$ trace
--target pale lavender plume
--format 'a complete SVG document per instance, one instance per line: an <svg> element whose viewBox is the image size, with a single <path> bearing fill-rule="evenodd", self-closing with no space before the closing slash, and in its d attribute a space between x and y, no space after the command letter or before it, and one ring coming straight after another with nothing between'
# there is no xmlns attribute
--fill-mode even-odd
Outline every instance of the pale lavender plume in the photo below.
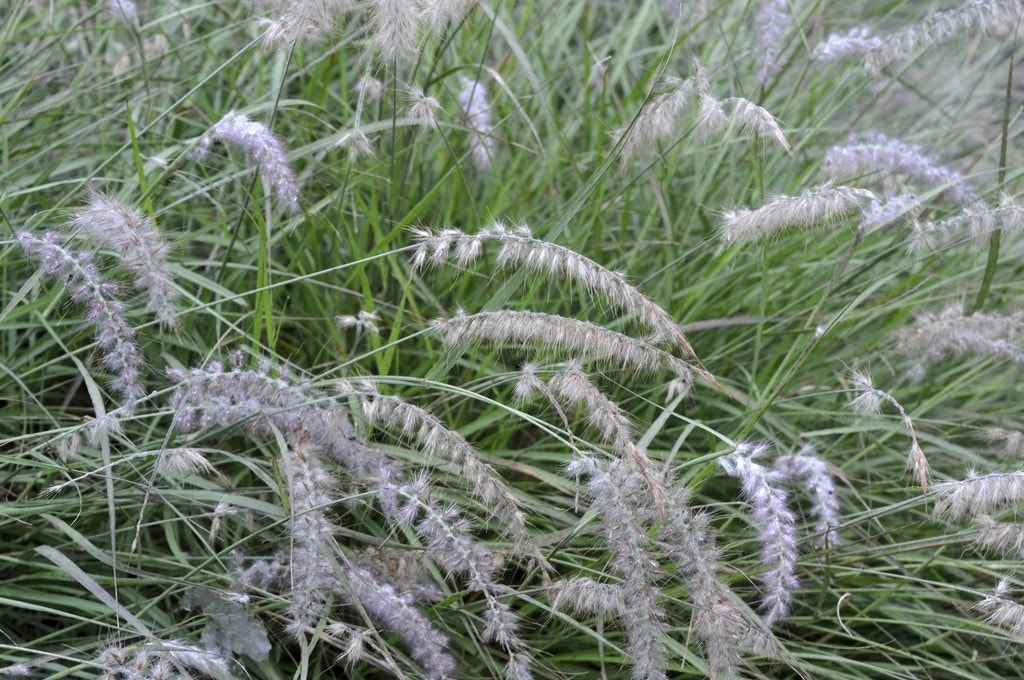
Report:
<svg viewBox="0 0 1024 680"><path fill-rule="evenodd" d="M759 66L757 76L757 82L763 85L781 69L780 59L785 43L786 32L792 20L786 0L761 0L755 21L758 38L753 52L759 56Z"/></svg>
<svg viewBox="0 0 1024 680"><path fill-rule="evenodd" d="M208 155L214 141L219 140L243 153L249 166L256 168L273 189L278 200L293 213L300 212L300 190L282 143L265 124L252 120L244 114L234 111L230 111L202 137L191 155L201 160Z"/></svg>
<svg viewBox="0 0 1024 680"><path fill-rule="evenodd" d="M492 135L494 128L492 116L493 110L483 83L477 80L462 77L462 86L458 94L458 102L461 109L465 114L470 132L470 156L475 166L481 170L489 170L496 155L497 149L497 143Z"/></svg>
<svg viewBox="0 0 1024 680"><path fill-rule="evenodd" d="M976 191L966 181L962 174L941 165L936 157L926 155L920 145L911 145L877 132L870 132L857 135L851 135L845 144L837 145L828 149L822 166L832 174L876 176L883 181L901 180L921 189L939 192L942 197L967 205L976 199Z"/></svg>
<svg viewBox="0 0 1024 680"><path fill-rule="evenodd" d="M93 190L88 205L76 210L68 220L67 227L78 235L83 235L114 250L123 266L132 272L136 287L147 292L147 310L153 312L163 325L170 328L177 327L177 316L174 303L179 296L174 286L174 278L168 260L170 247L150 218L136 208L128 206L106 194Z"/></svg>
<svg viewBox="0 0 1024 680"><path fill-rule="evenodd" d="M876 48L882 44L882 39L871 35L870 29L863 27L855 27L844 35L834 33L816 46L813 55L814 59L821 62L839 62L862 59L869 50Z"/></svg>
<svg viewBox="0 0 1024 680"><path fill-rule="evenodd" d="M798 586L796 575L796 564L798 556L794 516L787 504L787 495L780 485L784 476L778 471L769 469L754 460L768 453L768 446L764 444L741 443L732 454L719 459L720 466L731 476L741 480L743 495L750 504L753 524L759 528L759 541L762 547L761 560L765 570L762 576L763 586L763 618L767 627L786 617L789 611L793 592Z"/></svg>
<svg viewBox="0 0 1024 680"><path fill-rule="evenodd" d="M26 253L38 261L44 274L62 283L71 293L72 298L86 306L86 322L97 329L96 342L102 354L102 363L113 375L110 387L122 397L121 410L127 415L133 413L136 403L146 394L141 377L144 361L136 340L136 333L125 317L125 306L119 298L117 285L103 278L88 251L71 251L57 232L50 231L40 236L22 230L16 237Z"/></svg>
<svg viewBox="0 0 1024 680"><path fill-rule="evenodd" d="M798 453L781 456L775 461L775 469L796 486L805 490L811 498L811 513L815 520L816 548L821 549L838 547L843 544L835 528L841 524L839 502L834 482L827 462L815 452L813 447L805 446Z"/></svg>

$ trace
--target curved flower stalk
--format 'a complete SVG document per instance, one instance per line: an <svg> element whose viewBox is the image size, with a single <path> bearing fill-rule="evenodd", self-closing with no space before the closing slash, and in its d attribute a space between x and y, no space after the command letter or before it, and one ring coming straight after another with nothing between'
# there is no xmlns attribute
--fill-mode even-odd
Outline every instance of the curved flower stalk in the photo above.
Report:
<svg viewBox="0 0 1024 680"><path fill-rule="evenodd" d="M902 329L896 333L896 351L905 356L918 358L918 362L911 372L916 377L925 375L925 365L943 360L949 356L960 357L971 355L1000 357L1016 364L1024 364L1024 319L1019 313L1011 316L981 313L966 315L958 308L950 307L938 313L921 313L912 326Z"/></svg>
<svg viewBox="0 0 1024 680"><path fill-rule="evenodd" d="M966 235L978 241L984 239L997 231L1002 231L1018 233L1024 229L1024 207L1008 196L1003 196L998 205L991 207L984 204L979 201L966 206L959 215L937 222L916 222L912 237L911 250L933 248L938 245Z"/></svg>
<svg viewBox="0 0 1024 680"><path fill-rule="evenodd" d="M1019 0L979 0L948 11L937 12L888 36L865 54L865 64L869 71L876 75L893 62L906 60L914 56L919 51L934 44L966 34L974 36L1003 34L1021 18L1022 7Z"/></svg>
<svg viewBox="0 0 1024 680"><path fill-rule="evenodd" d="M215 140L219 140L243 153L249 166L258 170L274 191L279 202L286 206L291 213L300 213L300 190L282 143L265 124L251 120L247 115L230 110L206 133L202 136L191 155L202 161L209 153Z"/></svg>
<svg viewBox="0 0 1024 680"><path fill-rule="evenodd" d="M1020 560L1024 560L1024 525L995 521L989 516L984 514L977 517L980 527L972 541L976 547L993 550L1009 558Z"/></svg>
<svg viewBox="0 0 1024 680"><path fill-rule="evenodd" d="M440 505L429 492L425 478L421 476L406 484L385 481L380 490L379 497L382 508L390 520L400 527L413 530L423 542L430 557L450 574L462 577L468 590L483 597L486 608L483 614L485 624L483 638L485 642L497 644L504 648L510 657L507 672L508 677L529 678L529 658L525 642L519 636L517 619L511 607L501 599L508 591L496 579L503 560L499 555L476 542L471 535L470 524L454 505Z"/></svg>
<svg viewBox="0 0 1024 680"><path fill-rule="evenodd" d="M555 596L560 602L578 610L594 604L608 614L616 608L616 603L620 598L624 607L621 621L629 640L629 656L633 663L632 677L637 680L657 680L666 677L667 652L664 640L667 633L664 610L659 603L660 589L655 585L660 572L647 531L652 515L647 477L651 471L637 470L631 458L603 462L591 457L571 463L567 470L572 476L588 476L588 487L594 509L600 514L611 556L611 564L622 580L604 595L584 582L571 582L556 589Z"/></svg>
<svg viewBox="0 0 1024 680"><path fill-rule="evenodd" d="M736 596L718 576L720 557L707 513L693 511L687 506L688 492L684 489L675 489L668 494L667 504L670 509L657 534L667 554L675 563L676 572L689 586L692 611L690 628L705 647L708 666L712 678L734 678L742 666L744 652L763 657L776 658L780 655L779 643L769 630L753 620Z"/></svg>
<svg viewBox="0 0 1024 680"><path fill-rule="evenodd" d="M91 190L88 205L75 211L67 223L68 229L113 249L122 265L132 273L137 288L146 292L148 296L146 309L154 314L161 324L168 328L175 328L177 324L177 313L174 305L178 297L168 260L170 247L148 216L97 190Z"/></svg>
<svg viewBox="0 0 1024 680"><path fill-rule="evenodd" d="M129 680L185 680L193 676L187 671L193 671L209 677L230 677L230 658L216 651L174 640L150 640L143 643L127 646L115 644L103 648L96 659L104 672L101 679L125 678Z"/></svg>
<svg viewBox="0 0 1024 680"><path fill-rule="evenodd" d="M765 109L744 98L732 97L719 100L706 94L701 97L702 107L701 116L698 122L698 131L706 138L718 133L730 125L736 125L739 129L766 137L787 153L791 152L790 145L777 118Z"/></svg>
<svg viewBox="0 0 1024 680"><path fill-rule="evenodd" d="M456 661L446 650L449 640L417 609L391 586L378 581L368 568L353 567L345 571L346 585L354 597L373 618L383 623L386 628L394 632L409 645L411 657L423 666L429 680L440 680L449 676L456 668Z"/></svg>
<svg viewBox="0 0 1024 680"><path fill-rule="evenodd" d="M283 0L272 7L274 18L262 18L259 24L266 29L263 38L264 48L268 50L288 47L302 40L316 41L334 33L336 26L336 14L350 4L350 0Z"/></svg>
<svg viewBox="0 0 1024 680"><path fill-rule="evenodd" d="M629 654L634 663L632 677L639 679L665 678L665 652L666 614L661 605L659 583L664 576L656 555L664 554L674 561L676 573L690 589L692 634L704 645L712 678L734 677L746 653L771 657L779 657L780 647L770 631L751 619L729 589L717 576L719 556L706 514L690 510L686 488L677 488L670 473L656 466L650 458L628 456L608 462L589 455L566 466L570 475L586 478L592 509L597 512L611 552L610 563L621 580L607 584L585 576L555 582L549 591L553 606L581 613L606 615L622 625L629 640ZM650 483L657 485L658 493L651 493Z"/></svg>
<svg viewBox="0 0 1024 680"><path fill-rule="evenodd" d="M937 517L945 517L951 520L957 520L964 517L977 517L992 513L1007 506L1016 505L1024 501L1024 470L1006 473L994 473L986 475L977 475L972 469L964 480L937 483L932 492L938 497L932 513Z"/></svg>
<svg viewBox="0 0 1024 680"><path fill-rule="evenodd" d="M877 198L869 190L826 184L807 189L797 196L777 196L759 208L731 210L724 211L718 229L719 235L726 243L738 243L758 240L773 235L782 230L790 227L829 224L860 211Z"/></svg>
<svg viewBox="0 0 1024 680"><path fill-rule="evenodd" d="M926 155L920 145L910 145L880 133L870 132L857 135L851 135L845 144L835 145L826 151L823 168L833 174L841 174L849 176L869 176L877 173L883 184L896 184L896 189L889 193L900 193L907 182L921 191L936 191L943 197L961 204L969 204L976 200L976 191L966 181L962 174L941 165L936 157Z"/></svg>
<svg viewBox="0 0 1024 680"><path fill-rule="evenodd" d="M767 453L768 445L744 443L738 445L732 454L719 459L719 463L727 473L741 481L743 494L751 506L753 523L760 529L759 540L762 546L761 562L766 569L762 577L764 588L762 609L765 625L770 626L788 615L793 592L798 586L796 575L796 563L798 556L795 528L795 517L787 505L787 495L779 486L783 476L780 472L765 467L753 460Z"/></svg>
<svg viewBox="0 0 1024 680"><path fill-rule="evenodd" d="M455 345L465 342L488 342L523 346L535 344L558 348L599 361L615 364L622 368L645 372L668 370L682 378L689 378L695 374L712 384L716 384L710 374L648 343L583 320L538 312L505 310L494 312L482 312L470 315L460 312L455 317L437 319L431 322L430 331L441 337L444 344Z"/></svg>
<svg viewBox="0 0 1024 680"><path fill-rule="evenodd" d="M636 318L650 329L653 341L663 341L681 350L693 360L697 357L677 322L660 306L627 281L622 273L610 270L596 262L566 247L534 237L528 225L521 224L511 227L502 221L497 221L473 234L450 228L441 230L413 229L418 246L412 258L413 266L420 268L428 264L438 265L451 260L457 267L464 268L481 257L485 243L493 241L501 245L494 261L499 268L522 268L529 272L545 274L578 282L592 297L602 299L628 315Z"/></svg>
<svg viewBox="0 0 1024 680"><path fill-rule="evenodd" d="M50 231L39 237L25 230L17 234L18 243L28 255L39 261L43 273L63 283L71 292L72 299L86 305L86 321L97 329L96 342L102 353L102 363L112 373L111 388L121 396L120 414L128 417L133 413L138 401L147 394L141 378L145 363L136 339L136 331L125 319L125 306L118 297L118 285L104 279L93 262L90 251L71 251L57 232Z"/></svg>
<svg viewBox="0 0 1024 680"><path fill-rule="evenodd" d="M835 485L825 460L816 454L812 446L807 445L797 453L778 457L775 462L775 467L784 477L793 481L796 485L805 489L812 499L811 513L815 519L815 532L818 536L815 542L816 549L834 548L843 544L836 530L841 523L839 503Z"/></svg>
<svg viewBox="0 0 1024 680"><path fill-rule="evenodd" d="M678 134L690 102L695 98L700 100L701 116L697 125L705 138L734 124L739 129L760 134L788 152L790 148L780 123L770 112L744 98L734 97L719 99L711 93L707 70L695 59L692 66L693 74L689 79L671 77L663 79L667 91L651 100L637 116L632 126L624 126L612 131L612 138L622 143L622 158L623 164L652 152L658 142Z"/></svg>
<svg viewBox="0 0 1024 680"><path fill-rule="evenodd" d="M462 578L468 591L482 595L486 603L484 641L500 644L508 652L510 673L520 678L529 677L526 646L517 633L518 625L512 608L502 600L506 590L496 579L504 558L475 540L471 524L456 506L439 504L432 496L426 476L405 477L402 464L363 442L352 429L345 411L335 400L303 382L276 375L271 364L263 362L258 370L242 369L243 357L235 355L233 369L227 371L216 361L199 370L168 372L178 384L172 399L175 426L185 432L243 426L260 435L278 435L284 443L279 463L287 479L291 511L290 530L292 534L288 587L292 631L298 636L317 628L317 622L330 615L326 605L332 592L348 593L370 616L400 636L431 679L450 676L455 662L446 650L447 640L415 607L415 597L399 594L357 558L345 556L331 539L335 525L325 514L333 501L333 481L319 457L327 454L361 482L373 488L384 516L398 528L411 530L422 542L426 553L452 577ZM451 445L453 434L439 431L436 422L412 409L391 403L370 405L387 418L387 411L419 422L415 430L434 446ZM483 479L482 483L486 497L504 498ZM282 580L265 568L261 580L277 584Z"/></svg>
<svg viewBox="0 0 1024 680"><path fill-rule="evenodd" d="M351 425L346 412L340 405L301 381L295 382L280 374L274 375L275 369L269 362L261 361L258 370L243 369L244 356L237 354L232 357L233 366L227 370L220 362L210 362L203 369L182 370L168 369L168 375L177 385L171 401L174 427L186 433L219 428L243 427L257 434L273 434L274 428L286 434L291 441L301 441L322 451L347 470L358 480L370 482L401 473L400 462L388 458L383 452L362 442Z"/></svg>
<svg viewBox="0 0 1024 680"><path fill-rule="evenodd" d="M429 455L452 462L456 466L461 477L467 481L473 492L503 525L502 533L515 542L514 552L531 554L540 566L545 566L545 562L527 529L525 513L509 486L490 465L482 461L480 454L463 436L447 427L438 417L421 407L395 396L381 394L371 382L363 381L356 385L341 380L337 385L339 395L354 395L360 398L364 417L370 425L399 433Z"/></svg>
<svg viewBox="0 0 1024 680"><path fill-rule="evenodd" d="M850 407L854 412L866 415L876 415L880 413L883 402L891 405L897 410L911 442L907 460L907 469L911 470L922 488L922 493L927 493L932 473L930 465L918 440L913 420L904 408L891 394L875 387L870 375L854 370L851 377L852 386L857 395L850 403Z"/></svg>

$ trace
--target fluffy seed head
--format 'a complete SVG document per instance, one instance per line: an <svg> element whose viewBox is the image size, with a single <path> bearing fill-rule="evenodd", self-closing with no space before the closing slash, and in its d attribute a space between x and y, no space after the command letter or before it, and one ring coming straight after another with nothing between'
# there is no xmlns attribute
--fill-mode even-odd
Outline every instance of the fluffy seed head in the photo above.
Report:
<svg viewBox="0 0 1024 680"><path fill-rule="evenodd" d="M279 201L293 213L300 212L300 190L282 144L265 124L251 120L248 116L231 110L201 138L192 154L194 158L202 159L207 156L215 140L219 140L243 153L248 164L256 168L273 189Z"/></svg>
<svg viewBox="0 0 1024 680"><path fill-rule="evenodd" d="M751 210L745 209L723 211L718 230L720 237L729 244L759 240L789 227L831 224L862 209L877 198L871 192L863 189L826 184L808 189L797 196L777 196L759 208Z"/></svg>
<svg viewBox="0 0 1024 680"><path fill-rule="evenodd" d="M1020 470L1008 473L995 473L979 476L972 469L964 480L943 482L934 485L933 492L937 499L933 512L935 516L956 520L966 516L976 517L993 513L1006 506L1020 504L1024 499L1024 471Z"/></svg>
<svg viewBox="0 0 1024 680"><path fill-rule="evenodd" d="M72 214L67 223L69 230L111 248L117 255L122 265L132 272L137 287L148 294L147 309L155 314L160 322L167 328L177 327L177 317L175 305L178 295L168 261L169 246L149 217L136 208L128 206L110 196L95 190L91 190L89 203Z"/></svg>
<svg viewBox="0 0 1024 680"><path fill-rule="evenodd" d="M762 578L764 582L763 608L765 625L770 627L774 622L787 616L792 599L792 593L797 588L796 563L798 556L794 516L788 507L786 492L778 486L782 479L782 473L763 466L755 460L768 452L767 444L744 443L737 446L735 452L718 460L727 474L740 480L744 496L750 504L753 522L759 529L759 541L762 547L761 561L765 569Z"/></svg>

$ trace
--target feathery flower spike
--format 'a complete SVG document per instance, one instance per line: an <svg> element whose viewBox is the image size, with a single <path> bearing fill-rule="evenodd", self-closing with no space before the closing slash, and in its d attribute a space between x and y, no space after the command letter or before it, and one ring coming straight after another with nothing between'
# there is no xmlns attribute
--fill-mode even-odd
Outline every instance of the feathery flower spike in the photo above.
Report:
<svg viewBox="0 0 1024 680"><path fill-rule="evenodd" d="M1005 578L1000 580L993 594L986 597L975 605L976 609L988 615L987 621L1007 630L1017 637L1024 636L1024 606L1006 598L1010 591L1009 580Z"/></svg>
<svg viewBox="0 0 1024 680"><path fill-rule="evenodd" d="M153 312L164 327L173 328L177 326L177 315L173 304L179 295L172 285L174 278L167 261L169 246L151 220L138 209L129 207L101 192L92 189L88 206L76 210L67 223L68 228L106 245L115 251L122 264L133 273L136 286L148 293L147 310Z"/></svg>
<svg viewBox="0 0 1024 680"><path fill-rule="evenodd" d="M39 237L26 230L17 234L17 240L26 253L39 261L43 272L48 276L62 282L71 292L72 299L87 305L86 320L97 329L96 342L102 352L102 364L114 374L110 387L122 396L121 410L126 415L131 415L137 403L146 393L141 378L144 360L135 339L136 333L124 317L125 308L117 296L117 285L103 279L87 251L73 252L68 249L56 232L50 231Z"/></svg>
<svg viewBox="0 0 1024 680"><path fill-rule="evenodd" d="M835 486L826 461L814 452L814 448L808 444L795 454L780 456L775 463L775 468L785 477L794 481L805 488L812 498L811 514L815 517L815 532L819 535L814 546L818 549L833 548L843 545L836 529L841 524L839 504Z"/></svg>
<svg viewBox="0 0 1024 680"><path fill-rule="evenodd" d="M891 63L908 59L917 51L961 34L966 34L975 37L1003 33L1020 21L1022 9L1020 0L980 0L951 10L935 13L888 36L865 54L865 64L871 73L876 74Z"/></svg>
<svg viewBox="0 0 1024 680"><path fill-rule="evenodd" d="M451 228L442 230L412 229L418 245L412 259L414 267L420 268L428 264L438 265L451 259L459 267L466 267L482 254L484 240L492 240L501 244L495 260L499 268L522 267L532 273L544 273L578 282L593 297L599 296L627 314L634 316L650 328L654 339L663 341L683 351L690 359L697 360L696 355L677 322L660 306L627 281L622 273L610 270L594 261L568 248L534 237L529 227L523 223L512 227L500 221L496 221L473 235Z"/></svg>
<svg viewBox="0 0 1024 680"><path fill-rule="evenodd" d="M300 212L300 190L282 144L265 124L251 120L248 116L231 110L201 138L192 154L195 158L204 159L208 154L215 140L219 140L243 153L248 164L256 168L273 189L279 201L293 213Z"/></svg>
<svg viewBox="0 0 1024 680"><path fill-rule="evenodd" d="M826 184L808 189L797 196L777 196L757 209L724 210L718 230L722 239L728 243L737 243L757 240L772 235L785 228L805 225L828 224L835 222L863 208L876 198L872 192L862 189Z"/></svg>
<svg viewBox="0 0 1024 680"><path fill-rule="evenodd" d="M976 193L961 174L940 165L936 157L924 155L921 145L910 145L882 134L869 132L859 135L851 135L845 144L832 146L826 152L822 167L833 174L843 174L849 176L870 175L878 172L883 183L897 183L897 192L902 183L908 181L920 189L939 191L942 196L962 204L970 204L976 199Z"/></svg>
<svg viewBox="0 0 1024 680"><path fill-rule="evenodd" d="M939 497L932 512L936 516L956 520L966 516L977 517L995 512L1007 506L1019 505L1024 499L1024 470L1006 473L993 473L979 476L972 469L964 480L942 482L934 485L933 494Z"/></svg>
<svg viewBox="0 0 1024 680"><path fill-rule="evenodd" d="M681 377L688 377L694 374L713 385L718 385L706 370L692 365L648 343L583 320L538 312L504 310L467 315L461 312L448 319L437 319L430 323L430 330L439 336L446 345L457 345L463 342L488 342L510 345L542 344L551 347L558 347L595 360L614 363L620 366L646 372L667 369Z"/></svg>
<svg viewBox="0 0 1024 680"><path fill-rule="evenodd" d="M370 0L370 21L372 33L372 39L381 60L386 66L401 65L412 61L417 54L422 20L421 3L404 0Z"/></svg>
<svg viewBox="0 0 1024 680"><path fill-rule="evenodd" d="M921 313L912 326L902 329L896 333L896 351L905 356L916 358L918 363L911 373L924 375L924 364L941 361L950 355L957 357L968 355L993 356L1007 359L1017 364L1024 364L1024 317L1018 314L1007 316L996 314L977 313L967 316L956 307L950 307L938 313Z"/></svg>
<svg viewBox="0 0 1024 680"><path fill-rule="evenodd" d="M754 460L767 452L768 448L765 444L742 443L738 445L733 453L718 460L727 474L741 481L743 494L751 506L753 523L760 529L759 540L762 547L761 561L765 568L762 578L764 585L763 605L765 625L770 627L773 623L786 617L792 600L792 593L797 588L796 563L798 556L794 516L787 505L787 494L779 486L783 474L765 467Z"/></svg>
<svg viewBox="0 0 1024 680"><path fill-rule="evenodd" d="M882 43L882 39L871 35L870 29L863 27L855 27L844 35L833 33L827 39L816 46L812 56L816 61L825 62L837 62L848 61L863 58L868 51L879 47Z"/></svg>

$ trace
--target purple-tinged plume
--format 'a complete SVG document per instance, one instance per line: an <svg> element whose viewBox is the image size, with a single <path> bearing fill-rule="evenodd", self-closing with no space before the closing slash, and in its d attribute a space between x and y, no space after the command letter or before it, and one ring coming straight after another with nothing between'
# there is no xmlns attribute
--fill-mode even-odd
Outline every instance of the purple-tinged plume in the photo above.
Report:
<svg viewBox="0 0 1024 680"><path fill-rule="evenodd" d="M214 141L219 140L243 153L249 166L255 166L273 189L278 200L293 213L300 212L300 190L282 144L265 124L251 120L248 116L231 110L203 136L192 153L193 157L203 160L208 154Z"/></svg>
<svg viewBox="0 0 1024 680"><path fill-rule="evenodd" d="M781 456L776 460L775 467L783 476L805 489L812 499L811 512L815 519L815 531L817 535L815 545L818 549L833 548L843 544L835 529L841 524L839 504L834 482L826 461L814 452L813 446L806 446L797 453Z"/></svg>
<svg viewBox="0 0 1024 680"><path fill-rule="evenodd" d="M719 459L719 463L729 475L740 480L743 494L751 508L753 522L759 529L759 541L762 547L761 562L765 569L763 576L763 618L767 627L787 616L792 599L792 593L798 586L796 575L796 563L798 556L794 516L788 507L786 492L781 488L782 474L758 463L754 459L764 455L769 447L765 444L740 443L732 454Z"/></svg>
<svg viewBox="0 0 1024 680"><path fill-rule="evenodd" d="M780 57L784 47L786 30L791 22L791 17L786 0L761 0L759 9L755 20L758 40L753 53L760 55L757 82L763 85L781 69Z"/></svg>
<svg viewBox="0 0 1024 680"><path fill-rule="evenodd" d="M818 44L813 53L813 59L822 62L837 62L848 61L862 58L870 50L876 48L882 44L882 39L871 35L870 30L865 27L855 27L844 35L833 33L824 41Z"/></svg>
<svg viewBox="0 0 1024 680"><path fill-rule="evenodd" d="M494 127L492 120L492 107L488 98L486 88L482 82L467 78L462 78L462 87L458 94L458 102L461 109L465 113L470 131L470 156L474 164L481 170L489 170L495 157L497 149L496 141L492 135Z"/></svg>
<svg viewBox="0 0 1024 680"><path fill-rule="evenodd" d="M169 247L150 218L137 209L130 207L99 191L91 191L89 204L75 212L68 221L67 226L78 234L86 236L113 249L120 260L121 264L133 273L136 287L148 293L147 310L153 312L165 327L172 328L178 326L174 302L179 296L173 285L173 277L167 259Z"/></svg>
<svg viewBox="0 0 1024 680"><path fill-rule="evenodd" d="M976 199L976 192L960 173L940 165L936 157L925 155L921 146L908 144L880 133L869 132L859 135L851 135L845 144L834 146L827 150L823 166L829 173L850 176L877 174L882 183L895 184L897 190L891 193L899 193L899 188L908 182L913 187L940 192L943 197L967 205Z"/></svg>
<svg viewBox="0 0 1024 680"><path fill-rule="evenodd" d="M68 249L56 232L50 231L39 237L26 230L17 234L18 241L27 254L40 262L43 273L60 281L71 291L72 298L86 306L86 321L97 329L96 341L102 353L102 363L114 375L110 387L122 397L122 412L129 416L133 411L137 401L145 395L145 389L140 379L144 361L135 339L135 330L126 322L124 305L117 296L117 284L104 280L87 251L73 252Z"/></svg>

